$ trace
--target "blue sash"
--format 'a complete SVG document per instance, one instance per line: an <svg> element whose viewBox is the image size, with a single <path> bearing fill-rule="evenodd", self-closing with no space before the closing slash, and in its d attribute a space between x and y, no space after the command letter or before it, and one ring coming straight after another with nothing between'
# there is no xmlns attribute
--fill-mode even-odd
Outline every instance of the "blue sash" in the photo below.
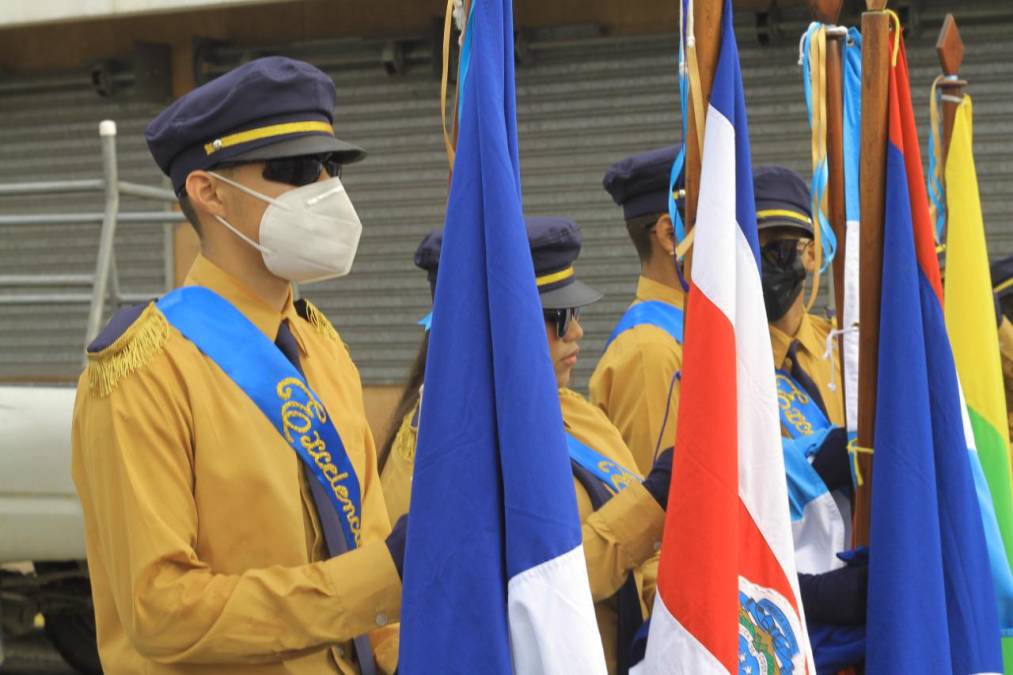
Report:
<svg viewBox="0 0 1013 675"><path fill-rule="evenodd" d="M682 344L683 338L684 312L680 309L663 301L647 301L630 306L612 332L606 343L606 348L622 333L639 325L653 325L667 332L677 343Z"/></svg>
<svg viewBox="0 0 1013 675"><path fill-rule="evenodd" d="M778 369L775 374L778 393L778 401L781 423L792 438L797 438L811 435L816 432L830 427L831 423L816 402L807 394L805 390L791 375L788 371Z"/></svg>
<svg viewBox="0 0 1013 675"><path fill-rule="evenodd" d="M631 483L640 482L640 478L632 472L583 443L567 431L566 436L570 457L580 465L597 477L614 495Z"/></svg>
<svg viewBox="0 0 1013 675"><path fill-rule="evenodd" d="M228 301L206 288L190 286L175 290L157 302L157 307L171 324L221 368L230 378L257 406L303 462L322 487L339 520L348 549L352 550L360 543L361 521L360 485L339 434L320 401L297 369L268 338Z"/></svg>

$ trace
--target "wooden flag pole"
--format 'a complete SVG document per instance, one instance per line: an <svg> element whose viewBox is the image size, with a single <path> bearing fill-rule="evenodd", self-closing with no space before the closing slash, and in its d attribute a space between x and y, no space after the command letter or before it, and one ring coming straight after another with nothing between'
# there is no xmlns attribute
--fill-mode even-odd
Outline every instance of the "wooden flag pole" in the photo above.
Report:
<svg viewBox="0 0 1013 675"><path fill-rule="evenodd" d="M964 46L953 14L946 14L936 45L936 50L945 79L938 84L942 94L942 116L941 155L944 165L947 157L957 107L962 99L967 82L958 78L964 55Z"/></svg>
<svg viewBox="0 0 1013 675"><path fill-rule="evenodd" d="M846 200L844 182L845 177L843 139L843 96L842 51L847 31L831 29L827 31L826 66L826 106L828 183L827 187L828 219L837 241L837 253L832 264L835 309L839 330L844 308L844 270L846 230ZM821 23L836 27L843 0L808 0L809 8L815 20ZM840 381L842 385L842 395L846 395L842 357L840 363ZM842 348L843 338L838 337L838 346ZM814 226L818 226L818 220L814 215Z"/></svg>
<svg viewBox="0 0 1013 675"><path fill-rule="evenodd" d="M883 235L885 196L885 172L888 129L888 98L890 59L890 18L885 10L886 0L866 0L867 11L862 14L863 51L862 56L862 114L860 159L861 223L860 238L859 379L858 446L864 449L874 448L874 437L878 367L879 327L883 256ZM870 452L859 452L858 464L864 482L856 490L853 538L856 546L868 545L869 539L873 461Z"/></svg>
<svg viewBox="0 0 1013 675"><path fill-rule="evenodd" d="M723 0L692 0L696 57L698 66L702 104L699 108L705 116L711 90L719 51ZM687 228L692 228L695 224L699 192L702 151L699 140L701 135L698 129L702 129L705 120L697 120L694 110L698 108L693 100L693 88L691 88L688 107L687 136L685 140L686 150L685 178L686 200L685 211Z"/></svg>

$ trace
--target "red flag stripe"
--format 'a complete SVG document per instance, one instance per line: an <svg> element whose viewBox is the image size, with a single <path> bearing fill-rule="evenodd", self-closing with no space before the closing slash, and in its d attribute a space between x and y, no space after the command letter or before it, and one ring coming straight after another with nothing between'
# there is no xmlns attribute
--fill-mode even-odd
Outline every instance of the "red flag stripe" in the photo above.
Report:
<svg viewBox="0 0 1013 675"><path fill-rule="evenodd" d="M892 69L893 76L890 80L890 140L901 152L904 157L914 231L916 252L919 263L941 305L943 301L941 277L936 250L934 233L928 208L928 200L923 172L918 135L911 98L905 46L901 39L896 55L897 63Z"/></svg>
<svg viewBox="0 0 1013 675"><path fill-rule="evenodd" d="M737 594L738 574L735 551L728 548L729 538L720 534L734 527L740 511L737 476L738 447L736 418L727 412L736 410L736 351L734 330L727 318L697 287L690 290L687 312L695 325L686 334L685 351L695 356L683 364L683 389L679 411L678 433L664 536L664 550L675 555L662 555L657 586L667 608L704 647L731 672L737 668L738 650L737 634L728 627L737 625L739 606Z"/></svg>

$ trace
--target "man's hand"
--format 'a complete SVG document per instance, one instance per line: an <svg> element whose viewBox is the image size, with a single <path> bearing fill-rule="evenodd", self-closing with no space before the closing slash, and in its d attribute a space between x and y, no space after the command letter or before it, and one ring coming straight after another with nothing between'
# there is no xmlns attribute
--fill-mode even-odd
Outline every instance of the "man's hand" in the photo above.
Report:
<svg viewBox="0 0 1013 675"><path fill-rule="evenodd" d="M668 497L671 479L673 456L673 448L667 448L657 457L651 471L644 480L643 485L664 510L667 506Z"/></svg>
<svg viewBox="0 0 1013 675"><path fill-rule="evenodd" d="M394 526L390 534L385 541L397 570L399 577L403 577L403 569L407 530L407 523L408 515L406 514L401 516Z"/></svg>

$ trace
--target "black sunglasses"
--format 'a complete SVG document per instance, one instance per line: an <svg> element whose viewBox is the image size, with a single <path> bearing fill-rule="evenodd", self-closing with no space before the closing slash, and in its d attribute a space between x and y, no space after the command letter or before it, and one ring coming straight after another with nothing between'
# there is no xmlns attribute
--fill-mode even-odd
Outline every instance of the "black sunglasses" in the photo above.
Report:
<svg viewBox="0 0 1013 675"><path fill-rule="evenodd" d="M785 267L790 264L797 256L799 252L800 238L790 238L771 241L761 247L761 262L777 267Z"/></svg>
<svg viewBox="0 0 1013 675"><path fill-rule="evenodd" d="M334 154L329 153L324 155L309 155L280 158L266 160L263 175L264 179L299 187L311 184L318 180L322 172L326 171L327 175L332 178L339 177L341 173L341 165L335 158Z"/></svg>
<svg viewBox="0 0 1013 675"><path fill-rule="evenodd" d="M543 309L543 316L546 323L554 324L558 338L563 339L568 332L571 321L579 319L581 308L573 307L575 308L553 309Z"/></svg>

